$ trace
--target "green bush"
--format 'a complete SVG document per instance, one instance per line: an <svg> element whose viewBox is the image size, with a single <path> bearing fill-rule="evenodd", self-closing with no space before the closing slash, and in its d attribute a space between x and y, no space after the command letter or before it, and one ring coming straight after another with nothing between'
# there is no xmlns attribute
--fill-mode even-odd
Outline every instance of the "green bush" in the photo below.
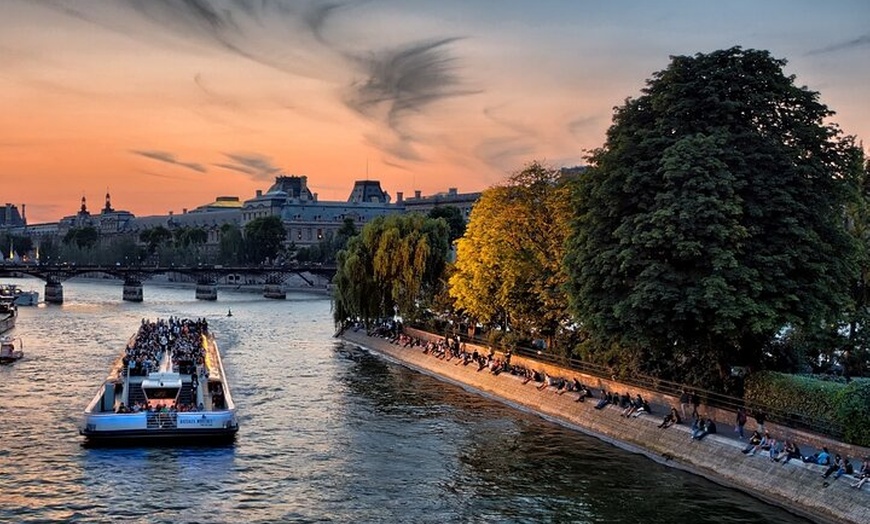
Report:
<svg viewBox="0 0 870 524"><path fill-rule="evenodd" d="M844 431L844 437L847 442L863 446L870 446L870 379L858 379L851 382L839 392L837 397L838 403L837 417Z"/></svg>
<svg viewBox="0 0 870 524"><path fill-rule="evenodd" d="M770 411L773 421L787 424L791 421L802 421L815 427L818 432L826 428L831 428L833 436L841 432L841 426L838 417L838 395L845 385L809 377L773 372L752 373L746 380L744 398L751 405L763 406Z"/></svg>
<svg viewBox="0 0 870 524"><path fill-rule="evenodd" d="M786 423L801 420L814 426L817 431L824 431L831 436L838 437L842 436L845 442L863 446L870 446L870 379L857 379L847 383L835 382L812 377L772 372L762 372L749 375L745 384L745 400L751 405L763 406L770 411L774 422Z"/></svg>

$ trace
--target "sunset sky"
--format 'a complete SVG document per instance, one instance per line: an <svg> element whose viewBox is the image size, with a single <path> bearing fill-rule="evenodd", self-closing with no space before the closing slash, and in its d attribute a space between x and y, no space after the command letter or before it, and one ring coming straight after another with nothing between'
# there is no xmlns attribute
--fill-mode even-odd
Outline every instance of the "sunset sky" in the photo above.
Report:
<svg viewBox="0 0 870 524"><path fill-rule="evenodd" d="M417 1L377 0L344 3L264 0L186 1L136 0L100 1L0 0L0 203L26 204L28 223L54 221L77 210L83 194L97 211L108 188L115 206L141 216L196 207L224 194L250 198L257 189L266 189L277 174L309 175L309 186L323 200L346 200L355 179L377 179L391 195L420 189L426 195L456 186L460 192L484 190L535 158L557 166L582 164L584 151L601 145L615 106L638 93L652 73L668 66L669 57L736 46L765 49L789 61L786 72L821 95L844 131L870 143L870 3L866 0L820 2L816 0L727 1L459 0Z"/></svg>

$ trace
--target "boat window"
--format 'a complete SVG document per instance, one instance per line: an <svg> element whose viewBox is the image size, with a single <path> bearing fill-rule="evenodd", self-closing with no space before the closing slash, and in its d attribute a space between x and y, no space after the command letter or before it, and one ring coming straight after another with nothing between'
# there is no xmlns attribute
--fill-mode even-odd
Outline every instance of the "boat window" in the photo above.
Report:
<svg viewBox="0 0 870 524"><path fill-rule="evenodd" d="M144 391L148 400L176 399L178 392L178 388L148 388L144 390Z"/></svg>

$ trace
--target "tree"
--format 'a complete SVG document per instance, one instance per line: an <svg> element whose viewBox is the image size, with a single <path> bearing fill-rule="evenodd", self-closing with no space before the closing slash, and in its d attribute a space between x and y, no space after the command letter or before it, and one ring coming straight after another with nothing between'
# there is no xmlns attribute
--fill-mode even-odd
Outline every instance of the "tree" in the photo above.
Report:
<svg viewBox="0 0 870 524"><path fill-rule="evenodd" d="M311 262L334 263L338 252L346 248L350 238L358 234L354 220L350 218L345 218L341 227L334 233L331 231L327 231L322 240L316 244L294 250L297 262Z"/></svg>
<svg viewBox="0 0 870 524"><path fill-rule="evenodd" d="M451 244L455 241L463 236L466 228L466 222L464 217L460 208L450 205L436 206L429 211L428 216L433 219L442 218L446 221L449 228L449 237L448 239Z"/></svg>
<svg viewBox="0 0 870 524"><path fill-rule="evenodd" d="M163 226L158 226L153 228L149 228L141 231L139 237L140 241L146 244L149 254L154 254L159 246L167 246L173 239L173 233L167 228Z"/></svg>
<svg viewBox="0 0 870 524"><path fill-rule="evenodd" d="M562 290L567 278L562 266L564 243L569 231L570 217L570 191L559 171L534 162L511 177L506 184L484 191L473 209L464 236L458 241L455 271L449 280L450 294L455 300L456 307L485 325L518 332L528 338L545 338L551 347L554 338L568 323L567 298Z"/></svg>
<svg viewBox="0 0 870 524"><path fill-rule="evenodd" d="M577 218L566 256L572 310L594 337L589 354L609 357L658 376L724 387L731 365L759 366L763 349L784 327L814 325L833 318L845 300L853 246L844 230L842 211L847 200L847 175L854 143L826 120L833 113L819 101L817 93L795 86L793 77L783 75L784 60L773 59L768 52L735 48L706 54L673 57L670 66L649 79L642 95L617 108L604 146L590 155L591 168L578 178Z"/></svg>
<svg viewBox="0 0 870 524"><path fill-rule="evenodd" d="M87 226L80 228L73 228L68 231L64 237L63 242L68 245L74 245L81 249L90 249L94 247L99 240L99 231L95 228L91 226Z"/></svg>
<svg viewBox="0 0 870 524"><path fill-rule="evenodd" d="M240 262L241 258L241 253L243 249L244 241L241 231L238 227L232 224L225 224L221 226L221 236L219 244L219 259L222 264L236 264Z"/></svg>
<svg viewBox="0 0 870 524"><path fill-rule="evenodd" d="M368 323L378 319L392 316L396 313L407 319L416 318L437 293L446 262L448 250L448 231L445 221L430 219L418 214L404 215L395 214L375 218L364 227L360 235L349 238L347 249L339 251L337 272L334 281L334 317L337 324L342 325L349 319L358 318Z"/></svg>
<svg viewBox="0 0 870 524"><path fill-rule="evenodd" d="M261 263L269 259L274 260L281 251L287 235L282 221L279 216L258 217L247 223L244 228L244 234L247 258L249 262Z"/></svg>

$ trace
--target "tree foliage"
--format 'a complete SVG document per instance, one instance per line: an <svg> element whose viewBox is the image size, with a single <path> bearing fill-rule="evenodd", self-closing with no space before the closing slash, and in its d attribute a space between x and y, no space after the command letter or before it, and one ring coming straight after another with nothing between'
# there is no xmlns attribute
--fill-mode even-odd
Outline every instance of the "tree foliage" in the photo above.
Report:
<svg viewBox="0 0 870 524"><path fill-rule="evenodd" d="M360 319L367 323L397 313L405 318L415 318L437 292L441 276L445 268L448 249L448 230L445 221L430 219L418 214L402 215L395 214L375 218L365 226L359 235L350 238L346 249L339 252L337 272L334 281L334 319L340 326L349 319Z"/></svg>
<svg viewBox="0 0 870 524"><path fill-rule="evenodd" d="M219 243L218 260L223 264L235 265L241 261L241 257L244 241L240 228L233 224L225 224L221 226L221 235Z"/></svg>
<svg viewBox="0 0 870 524"><path fill-rule="evenodd" d="M281 253L287 234L282 221L278 216L258 217L244 225L244 233L246 253L248 261L254 263L260 263L270 259L274 260Z"/></svg>
<svg viewBox="0 0 870 524"><path fill-rule="evenodd" d="M64 237L63 242L68 245L74 245L81 249L90 249L96 246L100 238L99 231L95 228L91 226L85 226L87 227L73 228L68 231Z"/></svg>
<svg viewBox="0 0 870 524"><path fill-rule="evenodd" d="M767 51L733 49L673 58L668 68L653 75L639 97L617 108L604 146L590 155L591 169L581 175L577 193L577 218L566 258L573 311L594 337L589 351L636 363L641 370L665 377L722 386L730 365L759 365L762 349L783 327L813 325L831 318L845 299L853 247L842 226L842 211L848 195L847 177L855 144L825 120L833 113L818 101L818 94L798 86L781 71L786 61L772 58Z"/></svg>
<svg viewBox="0 0 870 524"><path fill-rule="evenodd" d="M458 241L455 271L449 280L450 294L455 300L456 307L483 324L517 332L529 338L546 338L550 343L560 328L568 323L567 300L563 290L567 278L562 266L564 242L568 234L571 214L569 188L562 179L559 171L535 162L509 178L506 184L485 190L473 209L464 236Z"/></svg>
<svg viewBox="0 0 870 524"><path fill-rule="evenodd" d="M346 248L350 238L358 234L354 220L350 218L345 218L341 227L334 233L331 231L327 231L322 240L316 244L300 248L295 250L296 261L303 262L335 263L338 252Z"/></svg>
<svg viewBox="0 0 870 524"><path fill-rule="evenodd" d="M451 244L455 241L463 236L466 228L466 222L464 217L460 208L450 205L436 206L429 211L428 216L434 219L442 218L446 221L449 228L449 236L448 240Z"/></svg>
<svg viewBox="0 0 870 524"><path fill-rule="evenodd" d="M172 231L163 226L156 226L156 227L146 229L140 232L139 240L147 245L148 254L154 254L159 246L168 246L174 237Z"/></svg>

